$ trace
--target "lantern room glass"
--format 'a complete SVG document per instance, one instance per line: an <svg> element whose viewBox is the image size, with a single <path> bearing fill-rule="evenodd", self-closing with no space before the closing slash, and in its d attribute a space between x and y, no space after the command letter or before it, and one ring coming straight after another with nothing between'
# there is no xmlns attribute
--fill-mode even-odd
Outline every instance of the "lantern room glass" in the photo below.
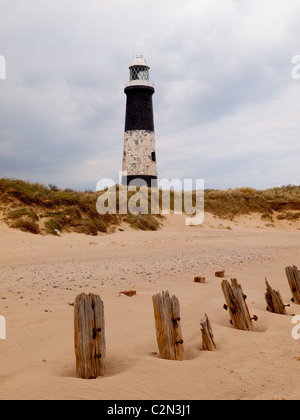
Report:
<svg viewBox="0 0 300 420"><path fill-rule="evenodd" d="M149 68L145 66L134 66L130 68L130 80L134 81L135 80L140 80L149 81Z"/></svg>

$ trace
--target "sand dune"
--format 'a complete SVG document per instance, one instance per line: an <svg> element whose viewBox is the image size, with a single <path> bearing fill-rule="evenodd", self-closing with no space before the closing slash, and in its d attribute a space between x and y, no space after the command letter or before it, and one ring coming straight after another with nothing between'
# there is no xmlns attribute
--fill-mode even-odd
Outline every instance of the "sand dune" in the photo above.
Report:
<svg viewBox="0 0 300 420"><path fill-rule="evenodd" d="M300 399L300 354L299 341L292 339L292 314L300 315L300 307L290 302L291 295L284 270L287 265L300 265L300 239L297 225L282 222L274 227L266 227L259 217L245 217L237 221L221 221L208 215L203 227L185 227L184 216L168 216L164 228L156 232L141 232L126 228L113 234L94 237L76 234L67 234L60 237L33 235L10 229L4 224L0 224L0 260L1 264L0 289L0 315L5 316L7 325L7 340L0 340L0 399L158 399ZM76 379L73 328L73 307L69 305L81 291L100 294L105 306L108 376L94 380ZM165 289L179 297L186 359L177 363L158 358L151 296ZM223 308L224 300L219 279L213 275L218 269L226 269L226 278L237 277L247 295L250 312L259 318L253 333L234 330L229 321L229 314ZM279 289L285 302L291 303L286 317L267 312L264 297L266 276L274 289ZM206 312L211 321L218 350L211 353L200 351L201 340L200 321ZM197 275L207 277L207 284L195 284L192 279ZM135 296L118 295L120 291L132 289L138 291Z"/></svg>

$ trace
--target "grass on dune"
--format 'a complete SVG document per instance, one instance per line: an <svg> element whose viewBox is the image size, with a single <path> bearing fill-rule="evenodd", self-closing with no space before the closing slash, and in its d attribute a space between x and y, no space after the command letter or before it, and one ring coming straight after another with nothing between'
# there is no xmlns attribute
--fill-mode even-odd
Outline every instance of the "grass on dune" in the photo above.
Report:
<svg viewBox="0 0 300 420"><path fill-rule="evenodd" d="M5 222L11 227L34 233L53 234L59 232L75 232L93 235L113 231L123 222L128 223L131 227L141 230L158 230L163 222L163 216L159 214L151 215L151 189L146 189L141 197L146 214L120 214L119 210L121 205L118 184L116 188L117 195L116 204L117 214L99 214L96 205L98 197L105 192L81 192L70 189L60 189L53 185L47 187L42 184L2 178L0 182L0 206ZM217 217L232 220L237 216L260 212L262 220L273 221L273 211L279 212L277 218L282 220L295 221L300 219L300 186L286 186L262 190L258 190L251 188L243 188L223 190L216 190L208 189L204 191L204 205L205 211ZM170 210L173 211L175 206L175 198L180 194L170 190ZM157 198L161 211L164 192L160 189ZM127 200L126 207L137 191L127 191ZM196 192L192 192L192 205L196 205ZM184 211L184 194L182 194L180 205Z"/></svg>
<svg viewBox="0 0 300 420"><path fill-rule="evenodd" d="M95 236L99 233L105 233L112 231L124 221L128 223L135 228L143 230L158 230L161 224L161 219L160 215L154 216L150 215L129 215L129 216L117 214L99 214L96 207L97 199L104 192L80 192L69 189L61 190L54 186L46 187L39 183L30 183L19 180L12 180L5 178L0 179L0 203L5 222L11 227L34 233L57 234L57 231L63 232L73 232L82 233ZM129 191L128 197L129 199L135 194Z"/></svg>

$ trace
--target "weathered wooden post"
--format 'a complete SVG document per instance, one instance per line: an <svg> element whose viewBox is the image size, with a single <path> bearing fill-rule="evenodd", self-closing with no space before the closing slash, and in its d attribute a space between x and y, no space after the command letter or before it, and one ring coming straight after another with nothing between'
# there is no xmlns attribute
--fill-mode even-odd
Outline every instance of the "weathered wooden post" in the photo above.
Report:
<svg viewBox="0 0 300 420"><path fill-rule="evenodd" d="M106 375L106 347L105 334L104 311L104 306L100 297L96 295L83 293L78 295L74 303L74 333L76 364L76 373L79 378L90 379Z"/></svg>
<svg viewBox="0 0 300 420"><path fill-rule="evenodd" d="M223 270L215 272L215 277L224 278L225 276L225 270Z"/></svg>
<svg viewBox="0 0 300 420"><path fill-rule="evenodd" d="M278 314L287 315L286 308L286 307L291 305L285 305L281 296L280 292L273 289L272 288L268 282L265 278L266 286L267 290L265 294L265 298L267 303L267 310L270 312Z"/></svg>
<svg viewBox="0 0 300 420"><path fill-rule="evenodd" d="M180 320L180 307L179 302L176 296L170 297L169 292L167 291L161 294L157 294L152 297L154 310L156 333L160 357L164 359L173 360L182 360L184 355L184 351Z"/></svg>
<svg viewBox="0 0 300 420"><path fill-rule="evenodd" d="M300 304L300 273L297 267L295 266L289 266L285 268L286 275L288 279L289 285L293 296L292 301L297 304Z"/></svg>
<svg viewBox="0 0 300 420"><path fill-rule="evenodd" d="M212 351L216 349L217 347L214 341L214 338L212 329L211 324L209 320L207 315L205 314L204 318L200 321L202 336L202 348L200 348L204 351Z"/></svg>
<svg viewBox="0 0 300 420"><path fill-rule="evenodd" d="M205 284L206 282L206 278L202 276L198 276L194 277L194 282L197 283Z"/></svg>
<svg viewBox="0 0 300 420"><path fill-rule="evenodd" d="M227 280L223 280L221 285L225 298L227 305L224 305L224 308L229 310L231 321L235 329L250 331L254 331L254 327L252 321L253 320L258 321L257 315L251 318L248 307L246 303L246 297L243 292L242 288L240 284L238 284L237 279L231 279L231 286Z"/></svg>

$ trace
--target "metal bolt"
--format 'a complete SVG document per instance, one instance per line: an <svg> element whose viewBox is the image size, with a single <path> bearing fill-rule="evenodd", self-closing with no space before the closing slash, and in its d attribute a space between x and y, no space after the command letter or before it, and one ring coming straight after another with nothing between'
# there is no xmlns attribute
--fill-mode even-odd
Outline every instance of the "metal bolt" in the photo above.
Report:
<svg viewBox="0 0 300 420"><path fill-rule="evenodd" d="M93 331L93 339L96 339L97 335L97 333L101 332L101 328L96 328L98 329L94 328Z"/></svg>

